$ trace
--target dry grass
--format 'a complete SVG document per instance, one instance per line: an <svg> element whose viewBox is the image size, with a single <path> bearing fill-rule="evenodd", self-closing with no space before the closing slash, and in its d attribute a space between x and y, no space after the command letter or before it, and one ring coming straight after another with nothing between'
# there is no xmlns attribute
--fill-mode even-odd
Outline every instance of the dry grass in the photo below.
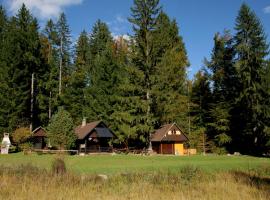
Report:
<svg viewBox="0 0 270 200"><path fill-rule="evenodd" d="M105 180L96 175L82 175L66 173L57 175L49 171L39 169L30 165L23 165L16 167L0 168L0 199L23 199L28 200L67 199L100 199L125 200L129 199L142 200L150 199L191 200L201 199L210 200L240 200L269 199L270 191L269 167L265 167L264 171L252 171L248 172L236 171L232 172L206 173L195 167L187 166L176 172L161 171L136 173L116 174L110 176Z"/></svg>

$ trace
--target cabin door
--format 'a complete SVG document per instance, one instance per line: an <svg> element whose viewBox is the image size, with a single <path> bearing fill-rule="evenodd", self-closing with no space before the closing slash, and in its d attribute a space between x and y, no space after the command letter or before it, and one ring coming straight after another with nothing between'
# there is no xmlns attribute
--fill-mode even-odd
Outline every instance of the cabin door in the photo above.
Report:
<svg viewBox="0 0 270 200"><path fill-rule="evenodd" d="M162 152L161 150L162 154L174 154L174 145L173 144L169 144L163 143L162 145L161 143Z"/></svg>

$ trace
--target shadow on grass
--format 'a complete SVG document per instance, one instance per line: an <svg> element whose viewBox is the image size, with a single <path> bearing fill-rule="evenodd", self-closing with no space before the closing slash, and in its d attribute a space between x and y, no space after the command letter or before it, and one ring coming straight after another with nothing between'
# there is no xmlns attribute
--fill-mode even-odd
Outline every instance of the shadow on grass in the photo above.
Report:
<svg viewBox="0 0 270 200"><path fill-rule="evenodd" d="M232 171L231 174L232 174L234 179L238 182L240 182L249 186L254 187L267 193L270 195L270 176L264 175L260 174L262 173L252 172L234 171Z"/></svg>

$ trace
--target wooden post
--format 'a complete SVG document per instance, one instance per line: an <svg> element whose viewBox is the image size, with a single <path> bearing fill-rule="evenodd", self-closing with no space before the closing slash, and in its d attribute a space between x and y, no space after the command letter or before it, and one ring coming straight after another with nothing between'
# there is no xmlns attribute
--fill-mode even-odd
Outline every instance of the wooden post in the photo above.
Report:
<svg viewBox="0 0 270 200"><path fill-rule="evenodd" d="M161 150L161 154L163 154L162 145L162 143L160 143Z"/></svg>

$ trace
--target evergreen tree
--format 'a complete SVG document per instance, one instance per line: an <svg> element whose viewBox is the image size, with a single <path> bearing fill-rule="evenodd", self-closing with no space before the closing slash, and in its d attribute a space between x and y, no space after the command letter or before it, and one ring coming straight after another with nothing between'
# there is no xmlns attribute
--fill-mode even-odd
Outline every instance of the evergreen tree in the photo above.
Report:
<svg viewBox="0 0 270 200"><path fill-rule="evenodd" d="M133 50L134 50L132 42L120 39L120 41L116 41L115 49L117 64L119 67L119 72L121 75L119 78L119 84L117 90L116 101L114 107L114 111L111 117L112 121L112 127L118 137L118 142L125 145L126 147L135 146L139 147L145 140L145 136L142 131L145 126L140 124L140 120L144 118L144 113L146 113L141 110L146 110L145 105L146 104L142 104L141 96L143 95L143 88L137 83L142 83L144 77L141 71L136 68L132 63L131 57L134 53Z"/></svg>
<svg viewBox="0 0 270 200"><path fill-rule="evenodd" d="M42 35L48 44L47 47L47 51L48 51L47 55L47 59L46 59L49 66L50 75L49 76L46 87L49 93L48 98L48 107L49 105L48 112L48 116L50 120L52 113L56 112L59 105L60 104L59 99L59 48L58 44L59 44L58 38L58 34L56 25L50 18L47 23L43 31Z"/></svg>
<svg viewBox="0 0 270 200"><path fill-rule="evenodd" d="M8 129L9 115L9 111L11 100L9 97L10 92L9 81L8 70L7 65L8 61L6 58L5 44L6 40L5 39L7 33L8 20L5 9L1 6L0 7L0 134L6 131L11 131L9 130Z"/></svg>
<svg viewBox="0 0 270 200"><path fill-rule="evenodd" d="M132 15L129 21L133 24L134 38L132 61L134 69L131 70L138 76L136 86L137 84L138 89L135 89L137 92L136 96L140 97L140 106L136 109L140 113L136 113L137 117L136 122L137 130L137 134L141 136L148 144L150 139L150 134L153 130L153 114L151 110L151 105L153 101L151 92L152 88L152 79L154 72L155 67L154 48L154 37L153 35L156 28L157 15L158 16L160 12L159 4L159 0L134 0L134 4L131 9Z"/></svg>
<svg viewBox="0 0 270 200"><path fill-rule="evenodd" d="M102 119L107 122L111 121L110 120L110 116L114 110L113 106L115 91L117 87L118 77L119 76L117 67L113 51L113 40L110 32L106 24L98 20L94 26L92 32L90 36L90 62L88 70L87 68L85 96L87 104L87 108L85 109L84 114L89 120L93 120Z"/></svg>
<svg viewBox="0 0 270 200"><path fill-rule="evenodd" d="M216 34L214 38L214 46L211 61L206 63L207 67L211 70L211 80L213 84L212 97L212 101L210 111L210 118L208 125L208 134L210 137L209 139L213 140L218 148L217 150L225 152L225 145L231 142L230 129L230 117L230 111L233 107L236 88L235 85L237 85L236 78L236 72L233 64L234 52L232 45L232 37L227 30L224 35Z"/></svg>
<svg viewBox="0 0 270 200"><path fill-rule="evenodd" d="M268 53L268 46L266 42L266 38L260 21L255 14L246 4L243 4L240 9L239 13L236 20L236 25L235 29L237 32L234 38L235 42L236 60L236 66L238 74L238 78L240 83L238 99L238 110L237 121L241 122L238 126L238 135L235 135L235 141L237 145L241 144L237 147L240 147L242 151L250 153L261 153L265 144L265 135L263 131L265 127L265 118L263 109L264 107L264 101L263 78L264 74L265 58Z"/></svg>
<svg viewBox="0 0 270 200"><path fill-rule="evenodd" d="M187 104L188 100L187 95L187 89L186 70L189 65L185 47L181 35L180 37L178 31L179 29L175 20L171 21L167 15L162 11L157 18L157 26L154 35L154 40L155 42L154 47L156 55L153 57L157 58L156 62L153 87L153 98L154 100L152 106L156 116L158 120L158 125L163 125L161 124L176 122L183 128L187 130L188 121L187 120L188 109Z"/></svg>
<svg viewBox="0 0 270 200"><path fill-rule="evenodd" d="M53 115L51 120L47 128L48 134L47 133L48 141L48 142L51 146L56 147L59 149L69 149L73 147L75 143L76 137L74 132L73 121L70 114L62 108L60 107L59 111L54 115Z"/></svg>
<svg viewBox="0 0 270 200"><path fill-rule="evenodd" d="M31 121L36 125L38 119L39 105L38 98L35 98L34 103L33 116L31 117L31 85L31 75L34 74L36 82L35 85L35 97L38 97L39 93L37 88L41 83L46 70L46 68L43 63L41 52L40 38L39 37L37 20L35 18L34 19L23 3L16 16L11 19L7 29L7 34L3 48L5 48L6 54L5 58L7 61L9 86L10 90L8 99L10 100L9 115L8 114L10 128L14 128L19 125L28 125Z"/></svg>
<svg viewBox="0 0 270 200"><path fill-rule="evenodd" d="M207 134L207 125L209 122L209 113L210 107L212 100L211 95L209 75L207 73L200 70L200 71L196 73L195 78L193 82L190 98L192 105L190 114L192 118L192 126L190 138L189 138L191 143L193 147L195 147L200 151L204 152L211 151L213 148L213 143L209 141L209 138Z"/></svg>
<svg viewBox="0 0 270 200"><path fill-rule="evenodd" d="M68 84L67 85L66 92L64 95L64 103L66 108L71 114L77 125L83 119L84 111L86 108L85 96L84 95L87 84L86 73L87 75L87 69L89 69L89 62L90 64L89 58L90 54L89 50L89 39L87 34L84 30L80 35L78 41L77 40L75 59L75 67L73 73L72 73Z"/></svg>
<svg viewBox="0 0 270 200"><path fill-rule="evenodd" d="M64 85L66 84L70 74L72 73L71 62L71 39L69 25L68 27L66 16L64 13L61 13L58 20L56 24L57 36L58 53L59 59L58 57L59 63L59 95L61 95L61 94L64 89Z"/></svg>
<svg viewBox="0 0 270 200"><path fill-rule="evenodd" d="M265 148L265 152L269 152L270 148L270 61L269 59L265 66L265 71L263 85L263 90L265 91L264 102L264 107L263 107L265 122L265 126L263 131L265 139L265 144L266 142Z"/></svg>

